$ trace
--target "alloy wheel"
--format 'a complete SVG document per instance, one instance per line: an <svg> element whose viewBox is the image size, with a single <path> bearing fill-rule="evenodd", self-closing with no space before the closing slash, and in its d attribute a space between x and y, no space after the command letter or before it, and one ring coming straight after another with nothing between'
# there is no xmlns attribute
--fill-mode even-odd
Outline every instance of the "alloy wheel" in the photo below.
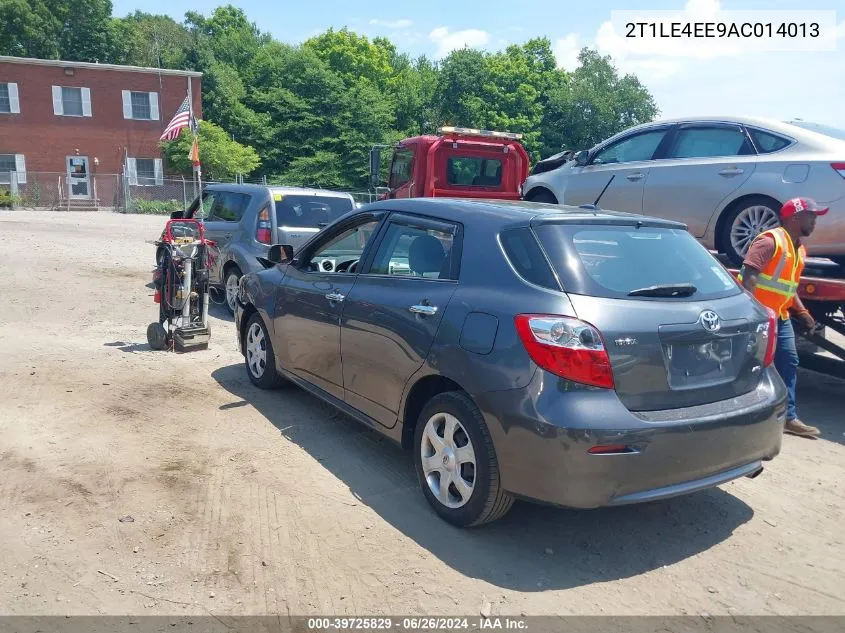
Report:
<svg viewBox="0 0 845 633"><path fill-rule="evenodd" d="M476 462L476 455L469 435L456 417L447 413L437 413L427 421L420 446L422 467L426 482L432 493L440 503L449 508L460 508L468 502L475 488Z"/></svg>
<svg viewBox="0 0 845 633"><path fill-rule="evenodd" d="M762 205L754 205L742 210L736 217L731 228L730 237L732 247L738 254L744 257L754 239L761 233L780 225L777 213L769 207Z"/></svg>
<svg viewBox="0 0 845 633"><path fill-rule="evenodd" d="M239 276L235 273L229 273L226 278L225 288L226 300L228 306L231 311L234 312L239 285Z"/></svg>
<svg viewBox="0 0 845 633"><path fill-rule="evenodd" d="M264 374L266 367L267 352L266 347L266 339L262 327L257 323L252 323L247 333L246 340L246 360L251 373L255 378L260 379Z"/></svg>

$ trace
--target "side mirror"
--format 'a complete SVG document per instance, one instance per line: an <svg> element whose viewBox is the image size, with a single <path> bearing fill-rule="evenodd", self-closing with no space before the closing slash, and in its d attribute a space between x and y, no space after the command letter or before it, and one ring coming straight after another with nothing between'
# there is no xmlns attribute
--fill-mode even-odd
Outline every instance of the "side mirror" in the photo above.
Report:
<svg viewBox="0 0 845 633"><path fill-rule="evenodd" d="M370 187L374 189L380 186L381 182L380 178L381 166L381 149L378 147L373 147L370 151Z"/></svg>
<svg viewBox="0 0 845 633"><path fill-rule="evenodd" d="M284 263L288 263L293 260L293 246L286 244L276 244L269 248L267 257L258 256L256 258L266 270L275 266Z"/></svg>
<svg viewBox="0 0 845 633"><path fill-rule="evenodd" d="M275 264L287 263L293 259L294 253L292 245L286 244L276 244L271 246L268 252L268 259Z"/></svg>
<svg viewBox="0 0 845 633"><path fill-rule="evenodd" d="M582 150L575 154L574 158L575 162L578 166L583 166L587 164L589 157L589 150Z"/></svg>

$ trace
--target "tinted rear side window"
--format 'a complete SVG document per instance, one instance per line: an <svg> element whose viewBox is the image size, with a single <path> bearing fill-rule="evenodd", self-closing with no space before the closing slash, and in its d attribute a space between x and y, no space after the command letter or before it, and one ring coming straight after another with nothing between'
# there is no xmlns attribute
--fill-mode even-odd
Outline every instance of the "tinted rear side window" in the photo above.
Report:
<svg viewBox="0 0 845 633"><path fill-rule="evenodd" d="M715 299L737 294L741 291L731 274L693 237L686 230L654 227L548 224L537 227L536 232L566 291L570 293L613 298L627 298L631 291L654 286L684 284L691 284L697 288L696 293L685 300Z"/></svg>
<svg viewBox="0 0 845 633"><path fill-rule="evenodd" d="M274 194L277 226L317 228L330 224L354 208L353 201L347 198L309 195L282 195L279 201L279 194Z"/></svg>
<svg viewBox="0 0 845 633"><path fill-rule="evenodd" d="M512 266L522 278L529 282L539 286L555 290L560 290L559 286L550 267L537 242L530 228L516 228L502 232L500 239L506 255Z"/></svg>
<svg viewBox="0 0 845 633"><path fill-rule="evenodd" d="M790 140L774 134L752 129L748 129L760 153L768 153L777 151L789 145L791 142Z"/></svg>

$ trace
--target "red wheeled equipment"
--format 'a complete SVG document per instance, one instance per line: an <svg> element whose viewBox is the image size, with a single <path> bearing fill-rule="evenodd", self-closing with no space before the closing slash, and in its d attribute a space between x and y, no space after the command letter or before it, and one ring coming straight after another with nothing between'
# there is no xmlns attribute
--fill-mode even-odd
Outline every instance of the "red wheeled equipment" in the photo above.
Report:
<svg viewBox="0 0 845 633"><path fill-rule="evenodd" d="M209 272L212 262L209 246L214 243L205 239L202 223L194 219L171 219L167 223L161 238L156 244L163 249L153 276L156 291L154 301L159 304L159 319L147 327L147 341L153 350L175 349L179 351L207 348L210 337L210 327L208 323L209 291Z"/></svg>

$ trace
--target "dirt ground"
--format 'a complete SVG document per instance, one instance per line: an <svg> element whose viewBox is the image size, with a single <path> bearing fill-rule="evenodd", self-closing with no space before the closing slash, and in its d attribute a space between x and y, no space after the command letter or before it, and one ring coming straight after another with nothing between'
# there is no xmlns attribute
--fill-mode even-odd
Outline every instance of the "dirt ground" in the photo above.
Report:
<svg viewBox="0 0 845 633"><path fill-rule="evenodd" d="M3 304L0 335L0 614L81 614L477 614L486 604L494 615L547 614L845 614L845 383L804 370L799 377L801 417L823 429L821 440L785 437L781 455L755 480L746 479L688 497L645 505L592 511L569 511L519 503L502 522L468 532L452 528L433 515L416 486L409 455L294 387L268 394L251 387L237 351L232 321L220 306L214 308L210 349L183 355L148 350L144 329L156 316L150 283L155 239L165 222L161 217L4 211L0 215L0 270Z"/></svg>

